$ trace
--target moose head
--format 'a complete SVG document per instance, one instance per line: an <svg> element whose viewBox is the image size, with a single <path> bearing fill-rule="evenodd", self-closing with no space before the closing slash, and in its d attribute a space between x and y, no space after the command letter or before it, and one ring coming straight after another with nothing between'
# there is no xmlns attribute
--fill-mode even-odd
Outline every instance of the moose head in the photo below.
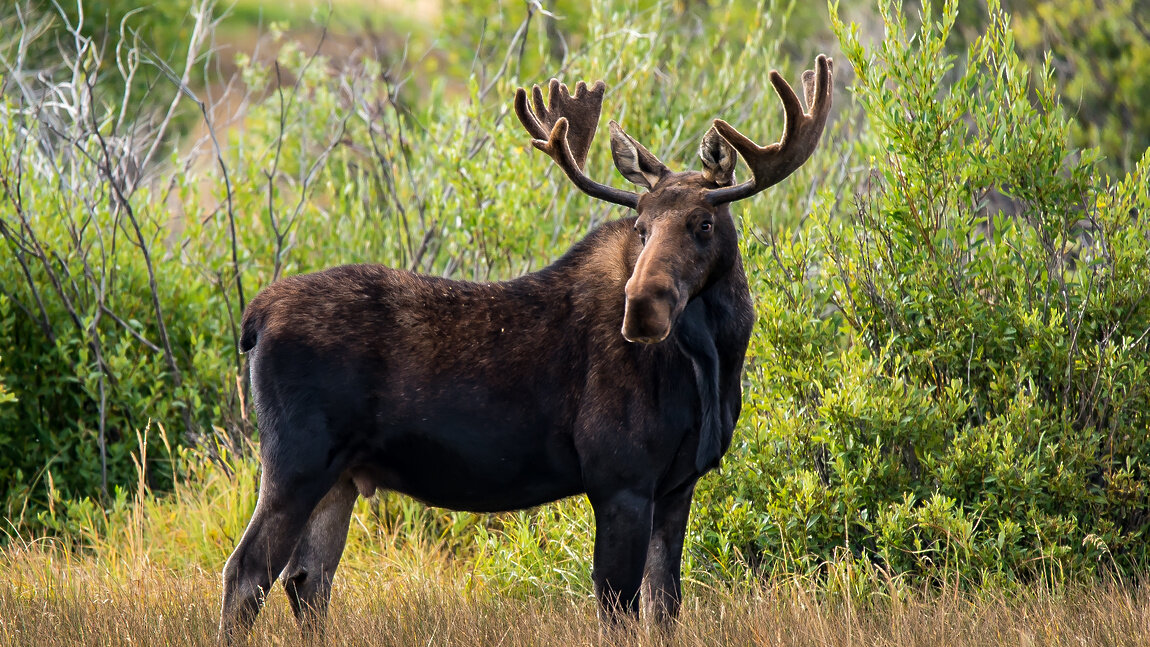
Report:
<svg viewBox="0 0 1150 647"><path fill-rule="evenodd" d="M703 170L674 172L613 120L609 122L612 154L617 169L629 181L648 190L642 194L602 185L584 173L586 157L596 130L606 86L601 80L590 87L580 81L572 95L566 86L552 78L546 104L539 86L533 86L530 103L527 92L520 87L515 96L515 110L536 148L548 154L580 190L593 197L635 209L638 215L633 226L641 247L625 289L626 301L622 333L629 342L658 343L667 338L690 299L707 287L712 276L725 272L738 257L736 233L727 205L752 196L788 177L809 158L822 134L831 106L832 60L820 54L815 69L806 71L802 78L807 112L789 84L772 69L769 79L784 105L785 129L780 141L761 147L722 119L716 119L698 147ZM752 172L751 180L735 185L736 152L745 160Z"/></svg>

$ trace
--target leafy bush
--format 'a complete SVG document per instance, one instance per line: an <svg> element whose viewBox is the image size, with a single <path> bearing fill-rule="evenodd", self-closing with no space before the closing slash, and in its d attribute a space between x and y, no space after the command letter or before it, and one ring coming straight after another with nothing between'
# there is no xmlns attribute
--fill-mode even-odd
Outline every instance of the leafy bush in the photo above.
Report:
<svg viewBox="0 0 1150 647"><path fill-rule="evenodd" d="M842 559L865 566L858 572L979 583L1094 573L1101 569L1138 574L1150 558L1145 539L1150 527L1150 433L1150 392L1147 388L1150 272L1150 154L1119 185L1104 185L1092 153L1072 150L1049 70L1030 71L1017 57L1007 16L991 3L991 24L960 61L946 49L958 4L950 1L936 17L925 2L919 31L909 35L899 3L879 5L886 30L881 43L866 48L853 25L834 23L857 79L852 89L868 125L851 151L869 165L853 195L823 195L810 227L781 232L767 249L751 245L748 265L757 268L759 322L752 345L748 405L735 458L724 469L730 480L706 480L704 513L694 526L701 549L719 555L733 550L770 568L830 573Z"/></svg>
<svg viewBox="0 0 1150 647"><path fill-rule="evenodd" d="M68 499L110 494L115 485L133 481L131 454L137 434L153 418L171 422L189 439L226 422L235 410L235 355L217 353L226 338L200 327L215 298L211 283L203 280L197 266L181 262L179 249L166 246L174 231L168 212L172 190L153 180L171 122L160 107L143 111L129 89L141 54L126 41L115 65L105 63L103 47L73 23L69 42L50 65L31 68L32 53L59 35L51 30L30 30L8 45L0 113L0 240L4 250L0 258L0 344L15 401L0 411L0 501L11 524L19 531L56 498ZM158 462L152 478L167 481L166 464ZM194 59L199 42L189 45Z"/></svg>

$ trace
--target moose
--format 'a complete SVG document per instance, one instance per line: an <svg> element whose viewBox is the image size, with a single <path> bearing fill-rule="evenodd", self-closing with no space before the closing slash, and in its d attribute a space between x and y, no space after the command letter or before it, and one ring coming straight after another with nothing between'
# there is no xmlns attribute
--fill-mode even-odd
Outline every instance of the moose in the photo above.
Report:
<svg viewBox="0 0 1150 647"><path fill-rule="evenodd" d="M540 87L515 93L514 109L536 148L550 156L575 186L592 197L634 209L634 215L600 225L545 269L501 283L463 282L370 265L349 265L279 280L258 293L243 314L240 349L249 356L251 386L260 424L262 473L255 513L225 567L220 633L225 642L248 634L272 582L279 577L304 636L322 632L333 577L343 552L354 502L380 489L399 491L435 506L481 512L521 509L585 493L595 513L593 580L601 620L608 626L641 610L651 624L669 624L681 606L680 565L690 505L697 480L717 465L729 446L741 406L741 373L755 315L728 204L753 196L789 176L809 158L820 138L832 104L832 61L821 54L802 78L806 109L788 83L773 69L768 76L783 105L786 121L781 141L761 147L719 118L700 140L701 171L673 172L615 122L609 122L612 157L620 174L648 191L636 193L598 183L585 175L585 161L598 124L605 85L579 82L574 92L552 79L546 104ZM753 177L736 185L734 172L740 155Z"/></svg>

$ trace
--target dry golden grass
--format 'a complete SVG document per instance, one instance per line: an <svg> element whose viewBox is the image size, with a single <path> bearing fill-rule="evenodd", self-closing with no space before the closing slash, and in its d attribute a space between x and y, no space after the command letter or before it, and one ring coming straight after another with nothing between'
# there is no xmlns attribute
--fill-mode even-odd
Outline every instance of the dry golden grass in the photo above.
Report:
<svg viewBox="0 0 1150 647"><path fill-rule="evenodd" d="M761 587L722 592L695 586L689 591L680 626L671 639L636 629L622 635L601 637L593 599L561 592L544 599L520 599L484 592L466 593L448 580L437 579L433 567L426 577L396 579L351 572L346 580L337 579L328 636L331 645L564 645L815 645L836 646L877 645L965 647L979 645L1150 645L1150 596L1145 586L1096 585L1055 592L1034 589L1007 597L1001 594L922 593L862 606L842 598L829 599L798 579L773 581ZM96 560L37 544L0 551L0 645L213 645L220 585L216 572L176 573L144 564L112 572ZM276 588L257 622L253 644L296 645L300 641L283 592Z"/></svg>

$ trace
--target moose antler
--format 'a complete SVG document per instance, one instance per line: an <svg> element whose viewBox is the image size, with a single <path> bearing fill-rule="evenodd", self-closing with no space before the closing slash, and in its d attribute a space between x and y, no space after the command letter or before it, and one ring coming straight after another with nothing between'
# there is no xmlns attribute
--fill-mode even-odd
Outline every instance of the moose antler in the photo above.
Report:
<svg viewBox="0 0 1150 647"><path fill-rule="evenodd" d="M785 111L785 124L782 139L762 148L721 119L714 120L714 127L739 153L751 169L754 178L736 186L712 190L707 195L707 201L714 205L736 201L750 197L779 182L799 168L812 154L822 134L831 106L833 61L824 55L819 55L816 60L816 71L806 70L802 77L806 104L811 112L806 113L791 86L774 69L770 73L770 80L781 100Z"/></svg>
<svg viewBox="0 0 1150 647"><path fill-rule="evenodd" d="M549 100L545 105L539 85L534 85L532 91L533 111L528 105L527 92L522 88L517 89L514 102L516 114L529 134L533 137L532 144L538 149L549 155L579 189L593 197L632 208L638 205L638 194L607 186L590 179L584 172L586 157L596 130L606 85L598 80L590 89L582 80L577 84L574 95L570 94L567 87L556 79L549 82Z"/></svg>

